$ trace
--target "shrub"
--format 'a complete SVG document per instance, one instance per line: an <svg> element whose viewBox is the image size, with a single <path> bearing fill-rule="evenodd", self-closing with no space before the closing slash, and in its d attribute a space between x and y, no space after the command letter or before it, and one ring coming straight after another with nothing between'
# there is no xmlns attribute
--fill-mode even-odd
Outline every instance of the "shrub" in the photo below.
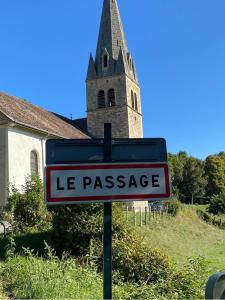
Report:
<svg viewBox="0 0 225 300"><path fill-rule="evenodd" d="M168 213L172 215L172 216L176 216L177 215L180 208L180 203L177 199L174 199L170 200L164 201L164 206L168 208Z"/></svg>
<svg viewBox="0 0 225 300"><path fill-rule="evenodd" d="M146 284L155 283L159 280L166 280L173 271L174 267L173 261L162 251L158 249L152 249L146 245L141 242L140 238L131 235L121 240L115 240L113 247L113 269L117 271L123 279L125 281L141 284Z"/></svg>
<svg viewBox="0 0 225 300"><path fill-rule="evenodd" d="M53 224L52 245L59 255L60 255L65 251L75 255L82 256L86 256L89 252L91 240L101 241L102 237L103 209L103 205L99 204L82 204L84 205L65 206L53 207Z"/></svg>
<svg viewBox="0 0 225 300"><path fill-rule="evenodd" d="M225 212L225 191L217 195L214 195L211 199L209 205L208 211L211 213L216 214L224 214Z"/></svg>
<svg viewBox="0 0 225 300"><path fill-rule="evenodd" d="M206 211L200 210L202 209L198 209L196 210L198 215L201 219L207 223L211 224L220 228L225 228L225 220L221 218L218 216L211 214Z"/></svg>
<svg viewBox="0 0 225 300"><path fill-rule="evenodd" d="M26 177L25 185L22 188L22 193L21 193L13 187L13 193L8 199L8 204L5 211L5 216L8 217L9 221L13 223L15 229L22 231L26 231L32 228L43 229L43 227L48 227L51 223L51 215L46 206L44 200L43 185L41 179L37 176Z"/></svg>

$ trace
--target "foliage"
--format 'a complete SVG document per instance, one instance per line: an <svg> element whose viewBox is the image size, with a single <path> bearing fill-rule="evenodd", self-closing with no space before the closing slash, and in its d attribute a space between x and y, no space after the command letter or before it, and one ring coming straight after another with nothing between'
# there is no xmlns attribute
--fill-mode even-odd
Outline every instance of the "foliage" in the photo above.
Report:
<svg viewBox="0 0 225 300"><path fill-rule="evenodd" d="M218 227L222 229L225 229L225 220L222 218L216 215L212 214L208 212L198 208L197 210L196 210L200 218L204 221L208 223Z"/></svg>
<svg viewBox="0 0 225 300"><path fill-rule="evenodd" d="M35 254L43 255L44 251L44 241L46 241L50 244L51 238L50 232L46 232L41 232L21 233L13 236L9 235L8 234L6 238L0 238L0 259L5 259L8 257L9 249L14 253L12 254L17 254L21 252L23 248L28 248L33 249ZM14 249L12 249L12 245L11 245L13 240L14 244Z"/></svg>
<svg viewBox="0 0 225 300"><path fill-rule="evenodd" d="M217 195L214 195L211 199L209 205L208 211L211 213L216 214L225 214L225 189L224 191Z"/></svg>
<svg viewBox="0 0 225 300"><path fill-rule="evenodd" d="M177 155L173 154L169 154L168 156L171 175L173 192L174 194L184 201L191 199L192 204L195 198L204 196L205 192L205 188L207 183L205 176L204 166L204 162L200 160L193 157L189 157L186 152L179 152Z"/></svg>
<svg viewBox="0 0 225 300"><path fill-rule="evenodd" d="M221 152L220 154L207 157L205 165L205 170L207 178L208 183L206 188L207 194L208 196L212 196L220 193L224 191L225 189L225 161L224 156L225 156L224 152Z"/></svg>
<svg viewBox="0 0 225 300"><path fill-rule="evenodd" d="M204 299L204 288L207 280L210 273L207 262L202 255L198 257L191 257L188 262L178 273L173 276L173 280L172 289L177 296L178 299Z"/></svg>
<svg viewBox="0 0 225 300"><path fill-rule="evenodd" d="M165 208L166 206L167 208L167 212L173 216L176 216L177 215L180 208L180 204L181 205L179 201L175 198L174 199L166 201L163 202Z"/></svg>
<svg viewBox="0 0 225 300"><path fill-rule="evenodd" d="M102 299L102 281L100 276L94 271L88 268L80 267L75 260L70 259L61 261L52 256L47 259L35 257L31 250L25 250L25 256L15 256L4 263L1 270L1 278L4 278L5 287L10 293L14 299Z"/></svg>
<svg viewBox="0 0 225 300"><path fill-rule="evenodd" d="M53 247L57 252L60 256L63 251L69 252L79 256L83 256L87 255L90 247L91 240L96 240L100 241L102 236L103 210L103 205L89 204L82 205L67 206L55 207L53 209L54 213L53 222L53 230L52 239Z"/></svg>
<svg viewBox="0 0 225 300"><path fill-rule="evenodd" d="M179 188L183 180L183 177L184 165L187 158L187 153L185 152L180 152L176 155L168 153L168 158L171 176L173 192L176 196L179 196L180 192Z"/></svg>
<svg viewBox="0 0 225 300"><path fill-rule="evenodd" d="M183 180L181 184L180 185L180 189L181 193L185 195L186 197L191 198L191 202L193 205L194 201L195 196L203 196L205 192L206 183L206 179L204 177L204 165L202 161L197 159L193 157L188 157L190 158L187 158L184 165L183 176Z"/></svg>
<svg viewBox="0 0 225 300"><path fill-rule="evenodd" d="M0 277L4 279L4 288L10 293L11 297L18 299L98 299L102 298L102 277L94 270L85 266L80 266L76 260L72 259L64 259L60 260L54 255L54 251L46 245L46 258L41 258L34 255L32 250L24 249L24 254L19 256L17 255L7 260L0 268ZM130 282L119 282L113 284L113 298L118 299L203 299L203 287L208 275L206 271L207 264L202 257L190 259L188 264L179 271L171 265L168 271L164 270L163 277L157 272L157 281L151 277L149 281L145 282L141 279L140 283ZM155 251L156 257L161 256L160 251Z"/></svg>
<svg viewBox="0 0 225 300"><path fill-rule="evenodd" d="M173 260L167 255L167 246L164 251L150 247L149 241L144 240L141 234L132 227L127 226L121 213L120 207L114 204L113 213L115 222L113 240L113 268L114 272L113 277L114 282L113 287L114 299L203 299L203 290L204 284L208 277L207 262L201 257L195 258L191 258L185 266L177 266ZM62 254L62 261L55 256L54 251L46 245L45 258L39 258L34 255L34 251L24 250L24 256L10 255L0 271L6 280L5 286L13 298L59 298L63 299L68 298L98 298L102 297L102 283L101 276L96 273L96 266L100 272L102 269L102 242L97 239L92 239L89 245L89 249L85 250L87 260L83 260L79 259L83 267L78 264L78 260L71 259ZM211 230L210 226L200 221L196 223L194 217L189 213L193 211L189 207L180 211L177 217L173 218L163 218L160 222L156 220L147 228L156 231L156 236L150 235L150 239L154 239L158 235L158 239L162 239L161 231L159 226L166 226L162 229L163 233L169 227L174 234L180 223L182 234L181 238L186 247L188 236L185 232L189 230L186 221L188 215L195 231L190 234L194 240L195 234L198 240L208 228L209 235L215 235L216 242L218 245L218 235L216 235L216 229ZM167 240L171 243L175 242L166 231ZM188 249L190 254L193 252L192 246L190 241ZM142 230L147 226L144 226L139 228ZM177 240L176 234L173 238ZM88 262L88 269L85 267ZM185 230L182 229L184 224ZM180 247L178 251L182 251Z"/></svg>
<svg viewBox="0 0 225 300"><path fill-rule="evenodd" d="M43 227L48 228L51 223L51 215L48 211L44 201L43 186L42 182L38 176L30 176L26 178L26 182L22 188L23 192L21 193L13 187L12 190L12 194L8 200L8 204L6 208L5 215L14 226L14 229L21 231L26 231L32 228L43 229Z"/></svg>
<svg viewBox="0 0 225 300"><path fill-rule="evenodd" d="M219 154L213 155L208 156L204 162L198 159L193 157L189 157L186 152L180 152L177 154L168 154L168 158L172 182L172 186L174 195L178 196L182 201L186 202L191 199L192 204L195 199L203 203L207 202L208 198L225 190L225 152L220 152Z"/></svg>
<svg viewBox="0 0 225 300"><path fill-rule="evenodd" d="M121 278L126 282L131 282L141 284L146 284L155 283L159 280L164 280L168 279L169 275L173 270L173 263L171 259L162 251L158 249L152 249L145 244L141 240L138 236L129 235L122 240L118 240L114 241L113 250L113 269L118 272Z"/></svg>

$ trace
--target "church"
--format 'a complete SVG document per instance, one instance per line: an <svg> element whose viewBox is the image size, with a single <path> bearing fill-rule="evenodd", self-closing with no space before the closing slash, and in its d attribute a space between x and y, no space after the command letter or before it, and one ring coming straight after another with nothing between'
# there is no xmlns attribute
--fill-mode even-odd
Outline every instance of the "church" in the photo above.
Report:
<svg viewBox="0 0 225 300"><path fill-rule="evenodd" d="M45 165L45 143L47 139L55 138L58 139L80 139L99 138L103 137L103 123L112 123L112 133L114 138L142 138L143 134L141 100L140 89L136 68L134 61L128 49L118 7L117 0L104 0L96 53L94 58L91 54L89 61L86 81L87 107L87 118L75 120L71 120L43 109L34 105L29 102L7 94L0 92L0 206L4 206L7 202L10 185L14 185L19 191L25 182L25 177L34 174L39 174L42 179Z"/></svg>

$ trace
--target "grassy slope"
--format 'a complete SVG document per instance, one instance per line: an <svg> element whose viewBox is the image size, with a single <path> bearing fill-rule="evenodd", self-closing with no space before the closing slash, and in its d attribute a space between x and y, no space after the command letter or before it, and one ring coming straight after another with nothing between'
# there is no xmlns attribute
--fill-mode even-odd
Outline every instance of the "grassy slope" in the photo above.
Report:
<svg viewBox="0 0 225 300"><path fill-rule="evenodd" d="M149 225L137 228L145 235L144 241L152 246L164 249L169 254L180 264L184 263L189 256L203 255L208 260L210 265L214 271L225 269L225 231L208 224L199 219L194 210L190 208L183 208L177 217L174 218L170 217L164 217L158 220L152 219Z"/></svg>

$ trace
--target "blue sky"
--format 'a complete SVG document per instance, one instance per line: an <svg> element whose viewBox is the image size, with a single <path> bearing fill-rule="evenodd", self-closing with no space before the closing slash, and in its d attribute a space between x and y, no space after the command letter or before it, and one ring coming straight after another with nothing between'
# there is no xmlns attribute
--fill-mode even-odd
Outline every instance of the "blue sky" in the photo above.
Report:
<svg viewBox="0 0 225 300"><path fill-rule="evenodd" d="M225 0L118 0L124 27L129 48L135 60L142 91L142 100L144 129L145 137L163 137L167 139L169 152L176 152L184 149L191 155L203 158L210 154L225 150ZM102 4L102 0L0 0L0 35L1 39L0 54L0 90L19 97L26 99L35 104L68 117L72 113L74 118L84 117L86 108L85 81L89 52L95 53Z"/></svg>

